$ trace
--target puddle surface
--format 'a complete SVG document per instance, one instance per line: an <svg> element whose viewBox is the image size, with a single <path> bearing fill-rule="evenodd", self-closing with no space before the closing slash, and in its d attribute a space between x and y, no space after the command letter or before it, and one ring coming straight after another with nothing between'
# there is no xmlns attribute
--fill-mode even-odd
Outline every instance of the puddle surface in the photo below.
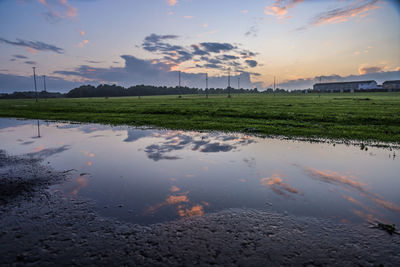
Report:
<svg viewBox="0 0 400 267"><path fill-rule="evenodd" d="M139 224L148 224L178 219L182 217L197 216L229 208L252 208L289 214L328 218L347 223L360 223L366 220L378 219L382 222L400 224L400 163L397 155L400 151L370 147L366 151L354 146L325 144L252 137L240 134L208 133L116 127L93 124L48 123L43 121L0 119L0 148L12 155L26 154L32 157L41 157L56 170L70 170L73 177L70 181L51 187L71 197L77 195L94 200L96 209L100 214Z"/></svg>

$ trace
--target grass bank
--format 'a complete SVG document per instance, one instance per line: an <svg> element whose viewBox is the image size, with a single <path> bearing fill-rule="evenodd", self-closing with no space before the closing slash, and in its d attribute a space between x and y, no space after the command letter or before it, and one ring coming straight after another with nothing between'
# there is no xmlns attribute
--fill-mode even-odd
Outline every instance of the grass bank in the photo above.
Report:
<svg viewBox="0 0 400 267"><path fill-rule="evenodd" d="M51 99L46 100L40 99L38 103L31 99L11 100L0 100L0 117L12 117L34 119L65 120L71 121L134 125L138 126L151 125L173 129L200 130L219 130L256 133L270 135L283 135L291 137L312 137L345 139L368 140L400 143L400 93L376 93L348 94L324 94L320 96L312 94L304 95L288 94L264 95L234 95L231 99L224 95L211 95L207 100L204 96L190 95L184 95L182 99L175 96L132 97L109 98Z"/></svg>

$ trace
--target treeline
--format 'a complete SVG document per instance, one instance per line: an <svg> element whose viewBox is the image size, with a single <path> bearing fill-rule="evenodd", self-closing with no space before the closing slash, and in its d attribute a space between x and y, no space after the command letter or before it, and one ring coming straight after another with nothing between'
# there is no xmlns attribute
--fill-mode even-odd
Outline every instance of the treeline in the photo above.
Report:
<svg viewBox="0 0 400 267"><path fill-rule="evenodd" d="M85 85L75 88L64 94L60 93L54 93L42 91L37 93L39 98L57 98L66 97L70 98L91 97L110 97L133 96L143 96L166 95L179 95L198 94L202 95L209 94L211 95L216 94L238 94L273 93L311 93L312 89L304 90L296 90L290 91L283 89L277 88L274 90L270 88L261 92L256 88L252 89L216 88L211 88L207 90L198 88L180 87L153 86L147 85L138 85L127 88L115 85L102 84L97 86ZM0 98L7 99L36 98L36 93L32 91L28 91L26 92L16 92L9 94L0 94Z"/></svg>
<svg viewBox="0 0 400 267"><path fill-rule="evenodd" d="M66 97L70 97L74 98L81 97L105 97L128 96L143 96L166 95L170 95L203 94L227 94L230 92L231 94L244 93L258 93L257 88L251 89L238 89L228 88L224 89L218 88L211 88L206 91L205 89L194 88L184 87L174 87L158 86L140 85L132 86L128 88L125 88L121 86L103 84L96 87L91 85L84 85L77 88L73 89L66 94Z"/></svg>

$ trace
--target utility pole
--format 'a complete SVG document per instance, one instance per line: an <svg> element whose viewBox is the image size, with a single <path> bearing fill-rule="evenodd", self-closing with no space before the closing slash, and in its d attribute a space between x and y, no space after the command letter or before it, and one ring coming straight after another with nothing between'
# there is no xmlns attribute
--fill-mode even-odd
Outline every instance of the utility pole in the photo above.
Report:
<svg viewBox="0 0 400 267"><path fill-rule="evenodd" d="M322 76L320 76L320 84L322 83ZM320 99L320 90L318 90L318 94L319 93L318 95ZM321 86L322 85L320 85L320 86Z"/></svg>
<svg viewBox="0 0 400 267"><path fill-rule="evenodd" d="M206 73L206 98L208 98L208 73Z"/></svg>
<svg viewBox="0 0 400 267"><path fill-rule="evenodd" d="M35 71L36 67L31 67L33 68L34 82L35 92L36 104L38 101L37 86L36 83L36 76Z"/></svg>
<svg viewBox="0 0 400 267"><path fill-rule="evenodd" d="M44 74L43 76L44 88L45 98L47 101L47 96L46 83L46 79L45 81L46 76Z"/></svg>
<svg viewBox="0 0 400 267"><path fill-rule="evenodd" d="M179 71L178 73L179 77L178 75L179 83L179 98L183 97L181 95L181 71Z"/></svg>
<svg viewBox="0 0 400 267"><path fill-rule="evenodd" d="M230 68L228 71L228 98L230 98L231 97L230 92Z"/></svg>

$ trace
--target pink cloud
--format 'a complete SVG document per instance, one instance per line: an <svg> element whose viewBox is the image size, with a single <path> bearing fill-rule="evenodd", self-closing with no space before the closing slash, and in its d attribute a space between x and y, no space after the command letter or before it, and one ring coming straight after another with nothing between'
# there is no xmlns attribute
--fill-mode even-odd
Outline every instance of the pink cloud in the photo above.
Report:
<svg viewBox="0 0 400 267"><path fill-rule="evenodd" d="M168 5L173 6L177 4L178 2L178 0L167 0Z"/></svg>
<svg viewBox="0 0 400 267"><path fill-rule="evenodd" d="M289 9L300 3L304 2L304 0L291 0L287 1L281 0L276 0L274 4L271 6L266 6L264 12L268 15L270 15L277 16L279 20L280 19L284 18L284 17L288 12Z"/></svg>
<svg viewBox="0 0 400 267"><path fill-rule="evenodd" d="M316 26L326 24L335 24L348 21L349 19L357 17L362 18L372 13L368 11L370 11L379 8L379 7L375 5L379 0L368 0L366 1L357 1L354 3L344 7L338 8L333 9L322 13L313 18L308 25L299 28L296 30L303 30L311 26Z"/></svg>

